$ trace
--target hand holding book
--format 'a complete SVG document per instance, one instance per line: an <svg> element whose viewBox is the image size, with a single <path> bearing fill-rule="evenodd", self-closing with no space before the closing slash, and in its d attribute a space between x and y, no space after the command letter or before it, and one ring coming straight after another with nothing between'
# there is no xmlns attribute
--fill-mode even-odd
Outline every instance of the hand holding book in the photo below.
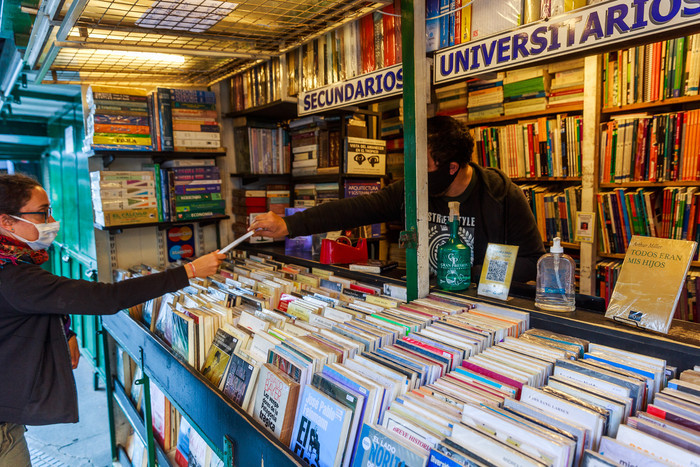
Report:
<svg viewBox="0 0 700 467"><path fill-rule="evenodd" d="M188 278L198 277L200 278L204 278L217 273L219 265L227 256L216 249L215 251L206 255L200 257L186 265L185 268L187 272Z"/></svg>

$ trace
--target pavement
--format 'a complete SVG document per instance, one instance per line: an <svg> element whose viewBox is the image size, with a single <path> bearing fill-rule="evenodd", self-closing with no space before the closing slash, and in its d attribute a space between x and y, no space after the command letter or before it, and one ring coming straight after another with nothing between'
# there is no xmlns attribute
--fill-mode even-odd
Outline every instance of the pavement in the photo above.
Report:
<svg viewBox="0 0 700 467"><path fill-rule="evenodd" d="M25 434L32 460L32 467L112 467L112 463L107 412L107 399L104 387L104 381L100 380L100 390L94 391L93 367L84 355L74 373L78 394L80 421L75 424L60 424L44 426L30 426Z"/></svg>

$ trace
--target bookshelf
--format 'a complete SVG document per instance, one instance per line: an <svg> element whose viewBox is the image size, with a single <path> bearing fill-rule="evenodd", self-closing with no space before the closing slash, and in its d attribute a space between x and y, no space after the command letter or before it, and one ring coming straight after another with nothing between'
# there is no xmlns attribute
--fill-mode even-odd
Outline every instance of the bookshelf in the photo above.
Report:
<svg viewBox="0 0 700 467"><path fill-rule="evenodd" d="M166 160L187 159L207 159L225 157L226 153L222 151L210 152L186 152L164 151L140 151L118 150L96 150L92 152L91 157L102 159L104 167L109 167L115 160L122 159L134 159L147 158L152 160L156 163L161 163Z"/></svg>
<svg viewBox="0 0 700 467"><path fill-rule="evenodd" d="M145 228L150 227L156 227L160 230L162 230L172 226L187 224L197 224L203 227L211 224L215 224L223 220L231 219L227 214L222 216L215 216L199 220L189 220L165 222L161 222L138 224L132 224L112 226L103 226L98 224L94 224L95 228L102 231L106 231L112 233L119 233L125 229Z"/></svg>
<svg viewBox="0 0 700 467"><path fill-rule="evenodd" d="M619 114L630 112L634 112L642 110L655 109L666 107L672 107L677 108L686 105L691 105L700 103L700 95L690 95L692 96L687 96L672 98L651 102L638 103L613 107L605 107L601 109L601 113L610 115Z"/></svg>
<svg viewBox="0 0 700 467"><path fill-rule="evenodd" d="M503 115L496 117L487 118L475 120L470 120L466 123L471 127L472 126L486 125L494 123L499 124L512 122L559 114L564 114L573 113L571 114L581 113L583 109L582 105L564 105L539 111L508 115Z"/></svg>

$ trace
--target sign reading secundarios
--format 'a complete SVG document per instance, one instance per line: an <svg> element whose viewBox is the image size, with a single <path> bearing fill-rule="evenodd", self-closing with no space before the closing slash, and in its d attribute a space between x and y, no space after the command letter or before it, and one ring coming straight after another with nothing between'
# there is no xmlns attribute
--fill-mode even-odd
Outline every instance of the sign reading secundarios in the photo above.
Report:
<svg viewBox="0 0 700 467"><path fill-rule="evenodd" d="M300 93L298 101L298 115L300 116L317 113L332 109L401 94L403 90L403 76L402 65L398 64L340 82L335 83L324 87Z"/></svg>
<svg viewBox="0 0 700 467"><path fill-rule="evenodd" d="M437 52L434 70L434 84L442 83L470 76L512 67L571 53L605 47L620 42L695 24L700 20L700 0L611 0L581 8L572 12L532 23L519 28Z"/></svg>

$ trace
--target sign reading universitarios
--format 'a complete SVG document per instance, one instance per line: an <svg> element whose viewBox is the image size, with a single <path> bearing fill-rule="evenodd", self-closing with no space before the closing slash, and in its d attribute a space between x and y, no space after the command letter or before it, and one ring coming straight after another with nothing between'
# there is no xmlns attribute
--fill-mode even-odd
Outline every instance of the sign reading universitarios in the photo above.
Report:
<svg viewBox="0 0 700 467"><path fill-rule="evenodd" d="M439 51L435 54L434 83L439 84L466 77L504 69L576 52L604 47L623 41L641 37L698 23L700 19L700 0L611 0L579 9L566 14L538 21L513 30Z"/></svg>

